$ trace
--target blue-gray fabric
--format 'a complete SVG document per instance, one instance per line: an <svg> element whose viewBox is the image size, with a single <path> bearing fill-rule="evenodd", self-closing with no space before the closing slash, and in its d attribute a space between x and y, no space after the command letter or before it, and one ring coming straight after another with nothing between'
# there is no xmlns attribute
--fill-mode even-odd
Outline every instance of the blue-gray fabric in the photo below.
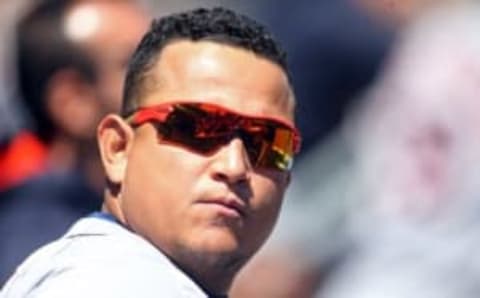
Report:
<svg viewBox="0 0 480 298"><path fill-rule="evenodd" d="M97 213L77 221L65 235L56 241L38 250L25 261L7 283L0 294L0 298L29 297L39 298L44 297L52 298L59 297L100 297L105 298L140 297L145 298L152 297L208 297L186 274L180 270L163 254L155 247L141 237L125 228L108 215L101 213Z"/></svg>

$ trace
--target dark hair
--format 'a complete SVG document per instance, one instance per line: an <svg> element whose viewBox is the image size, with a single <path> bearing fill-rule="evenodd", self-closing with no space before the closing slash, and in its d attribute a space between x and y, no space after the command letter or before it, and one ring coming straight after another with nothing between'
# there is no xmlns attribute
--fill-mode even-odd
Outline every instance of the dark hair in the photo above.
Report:
<svg viewBox="0 0 480 298"><path fill-rule="evenodd" d="M274 39L271 33L263 26L250 18L225 8L218 7L210 9L201 8L181 13L173 14L153 21L149 30L143 38L132 57L127 72L123 95L122 115L127 115L133 112L137 107L138 103L137 99L142 92L148 72L154 65L162 49L172 41L184 39L193 41L206 40L228 44L249 50L277 64L287 73L286 53Z"/></svg>
<svg viewBox="0 0 480 298"><path fill-rule="evenodd" d="M95 66L90 57L76 44L68 39L64 31L63 20L66 12L77 0L43 0L31 10L17 23L16 46L17 54L16 58L19 92L27 111L32 118L35 131L41 139L48 141L54 133L55 126L47 110L45 99L46 88L52 75L62 68L72 68L78 71L85 79L93 81L95 77Z"/></svg>

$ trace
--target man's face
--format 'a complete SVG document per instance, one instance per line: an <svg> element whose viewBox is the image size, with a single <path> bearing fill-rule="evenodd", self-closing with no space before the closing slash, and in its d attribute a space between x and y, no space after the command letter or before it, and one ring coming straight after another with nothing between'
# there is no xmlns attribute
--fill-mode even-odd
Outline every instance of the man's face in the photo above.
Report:
<svg viewBox="0 0 480 298"><path fill-rule="evenodd" d="M241 139L234 139L212 154L205 156L171 144L161 143L158 132L152 124L147 123L136 128L129 151L119 203L123 219L134 231L146 238L181 264L190 262L189 258L202 258L216 262L219 257L242 263L255 252L268 237L276 220L289 179L289 173L266 169L252 168ZM211 42L177 41L165 47L150 75L153 79L149 84L150 88L141 102L141 106L149 106L177 100L214 103L240 113L255 116L279 118L293 123L293 99L286 75L277 65L250 52L238 48ZM228 201L234 201L243 207L242 213L224 205Z"/></svg>

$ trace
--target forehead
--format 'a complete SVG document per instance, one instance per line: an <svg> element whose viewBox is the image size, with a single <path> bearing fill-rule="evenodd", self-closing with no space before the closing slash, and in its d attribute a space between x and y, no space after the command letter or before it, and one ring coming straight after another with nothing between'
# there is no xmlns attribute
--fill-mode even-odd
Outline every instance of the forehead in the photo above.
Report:
<svg viewBox="0 0 480 298"><path fill-rule="evenodd" d="M182 40L167 45L162 51L150 73L150 81L141 105L151 105L169 101L180 100L207 102L222 105L242 113L257 116L271 116L283 118L287 120L293 120L293 114L294 100L287 76L281 67L267 59L259 56L252 52L234 46L208 41L201 41L197 42Z"/></svg>

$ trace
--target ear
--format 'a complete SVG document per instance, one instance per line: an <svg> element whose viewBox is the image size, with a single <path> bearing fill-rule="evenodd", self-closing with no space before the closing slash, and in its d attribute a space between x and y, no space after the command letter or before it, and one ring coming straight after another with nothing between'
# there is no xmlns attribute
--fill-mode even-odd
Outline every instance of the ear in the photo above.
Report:
<svg viewBox="0 0 480 298"><path fill-rule="evenodd" d="M134 136L133 129L122 118L117 115L110 114L103 118L98 127L97 132L97 139L101 158L104 169L109 182L117 185L121 185L124 179L128 162L128 158L130 150L133 144Z"/></svg>

